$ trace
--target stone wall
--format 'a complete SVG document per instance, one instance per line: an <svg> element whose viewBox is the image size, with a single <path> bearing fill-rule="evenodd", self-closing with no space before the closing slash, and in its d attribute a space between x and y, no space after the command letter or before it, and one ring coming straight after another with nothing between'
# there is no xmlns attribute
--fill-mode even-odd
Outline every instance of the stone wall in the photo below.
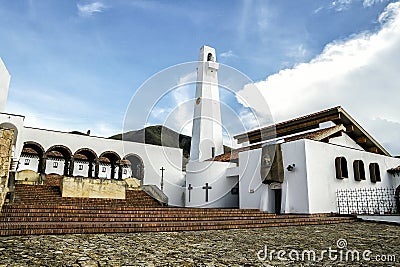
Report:
<svg viewBox="0 0 400 267"><path fill-rule="evenodd" d="M62 197L92 198L122 199L125 199L125 191L126 185L125 181L118 180L100 179L77 177L63 177L62 181L61 186Z"/></svg>
<svg viewBox="0 0 400 267"><path fill-rule="evenodd" d="M4 202L7 193L9 189L8 184L9 173L12 157L12 148L14 135L14 131L10 129L4 129L0 128L0 209Z"/></svg>

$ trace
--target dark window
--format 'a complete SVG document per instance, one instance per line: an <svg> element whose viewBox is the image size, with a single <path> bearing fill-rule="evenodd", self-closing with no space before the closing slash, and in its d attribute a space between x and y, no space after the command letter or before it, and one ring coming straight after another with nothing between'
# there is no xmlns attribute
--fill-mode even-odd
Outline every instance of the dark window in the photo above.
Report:
<svg viewBox="0 0 400 267"><path fill-rule="evenodd" d="M344 157L338 157L335 159L336 177L338 179L348 178L348 174L347 161Z"/></svg>
<svg viewBox="0 0 400 267"><path fill-rule="evenodd" d="M369 167L370 175L371 182L375 183L377 182L381 182L380 169L378 163L370 163Z"/></svg>
<svg viewBox="0 0 400 267"><path fill-rule="evenodd" d="M354 178L357 181L365 180L365 171L364 164L362 160L356 160L353 162Z"/></svg>
<svg viewBox="0 0 400 267"><path fill-rule="evenodd" d="M208 53L207 60L208 61L213 61L213 57L212 53Z"/></svg>
<svg viewBox="0 0 400 267"><path fill-rule="evenodd" d="M83 170L83 165L81 163L79 166L79 170Z"/></svg>
<svg viewBox="0 0 400 267"><path fill-rule="evenodd" d="M125 168L123 171L123 174L127 174L127 170Z"/></svg>
<svg viewBox="0 0 400 267"><path fill-rule="evenodd" d="M29 165L30 163L30 159L25 159L24 164L25 165Z"/></svg>
<svg viewBox="0 0 400 267"><path fill-rule="evenodd" d="M53 162L53 168L58 168L58 162Z"/></svg>
<svg viewBox="0 0 400 267"><path fill-rule="evenodd" d="M102 167L102 172L106 172L106 167Z"/></svg>

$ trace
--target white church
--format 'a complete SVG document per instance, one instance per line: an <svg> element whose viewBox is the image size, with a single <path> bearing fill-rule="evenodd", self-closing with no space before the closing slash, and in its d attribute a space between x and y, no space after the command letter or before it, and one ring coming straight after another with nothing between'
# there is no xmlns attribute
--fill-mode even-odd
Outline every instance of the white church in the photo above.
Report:
<svg viewBox="0 0 400 267"><path fill-rule="evenodd" d="M197 74L190 159L185 172L175 166L181 166L183 154L181 149L108 139L75 132L64 132L23 126L25 116L5 113L10 76L0 58L0 127L14 129L13 160L12 170L15 174L32 171L43 177L47 174L57 174L70 177L86 177L90 179L122 180L131 177L139 179L141 186L149 185L157 187L167 197L169 206L205 208L225 208L258 209L273 213L296 213L303 214L326 213L358 214L367 213L382 214L399 212L400 176L400 158L393 157L340 106L240 134L234 137L240 148L224 154L218 80L219 65L216 61L216 50L204 45L200 50Z"/></svg>

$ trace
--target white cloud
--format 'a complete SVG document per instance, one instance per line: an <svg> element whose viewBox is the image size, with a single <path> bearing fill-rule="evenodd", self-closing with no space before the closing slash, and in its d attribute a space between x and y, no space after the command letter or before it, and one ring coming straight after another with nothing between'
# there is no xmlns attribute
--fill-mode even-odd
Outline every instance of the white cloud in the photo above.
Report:
<svg viewBox="0 0 400 267"><path fill-rule="evenodd" d="M363 2L363 6L366 7L370 7L378 3L381 3L389 1L387 0L364 0Z"/></svg>
<svg viewBox="0 0 400 267"><path fill-rule="evenodd" d="M331 3L331 8L332 8L339 12L343 11L348 9L353 1L354 0L336 0Z"/></svg>
<svg viewBox="0 0 400 267"><path fill-rule="evenodd" d="M400 154L397 149L400 136L400 127L391 127L397 137L386 141L386 127L374 127L379 118L380 126L388 121L392 123L400 123L400 113L398 109L398 103L400 103L400 95L399 91L400 79L398 72L400 68L400 1L388 5L386 9L381 15L379 20L381 27L377 32L363 33L345 40L339 40L327 45L322 53L309 62L300 64L291 69L285 69L276 74L270 76L264 81L256 83L263 93L276 120L280 121L304 114L339 105L343 106L351 114L379 141L385 141L389 151L395 154ZM248 93L243 90L240 95L247 100L252 97L244 97ZM255 106L256 111L263 112L260 108Z"/></svg>
<svg viewBox="0 0 400 267"><path fill-rule="evenodd" d="M77 4L78 12L79 15L83 17L87 17L91 16L95 13L99 13L103 12L106 7L103 3L99 2L92 2L94 3L84 4Z"/></svg>
<svg viewBox="0 0 400 267"><path fill-rule="evenodd" d="M224 52L220 53L219 57L227 59L227 58L231 58L236 57L238 56L234 54L232 50L231 50Z"/></svg>

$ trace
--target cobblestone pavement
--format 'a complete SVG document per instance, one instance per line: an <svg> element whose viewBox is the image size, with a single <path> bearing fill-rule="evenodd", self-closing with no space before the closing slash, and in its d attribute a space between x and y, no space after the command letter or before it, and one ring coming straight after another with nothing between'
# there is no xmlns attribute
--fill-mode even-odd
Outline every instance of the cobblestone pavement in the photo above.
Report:
<svg viewBox="0 0 400 267"><path fill-rule="evenodd" d="M400 266L400 226L361 222L359 223L346 223L331 225L284 227L277 227L243 230L153 233L111 234L85 234L0 237L0 266L180 266ZM318 262L313 260L313 255L311 251L316 251L316 259L321 258L322 250L328 250L331 248L331 260L328 253L322 254L323 260ZM377 261L377 256L387 261L391 260L392 255L396 257L395 262L387 262ZM284 251L279 255L287 259L281 261L278 257L278 250ZM360 261L356 260L356 249L360 254ZM269 257L265 258L265 249ZM366 260L362 260L364 252ZM352 262L352 254L355 258Z"/></svg>

